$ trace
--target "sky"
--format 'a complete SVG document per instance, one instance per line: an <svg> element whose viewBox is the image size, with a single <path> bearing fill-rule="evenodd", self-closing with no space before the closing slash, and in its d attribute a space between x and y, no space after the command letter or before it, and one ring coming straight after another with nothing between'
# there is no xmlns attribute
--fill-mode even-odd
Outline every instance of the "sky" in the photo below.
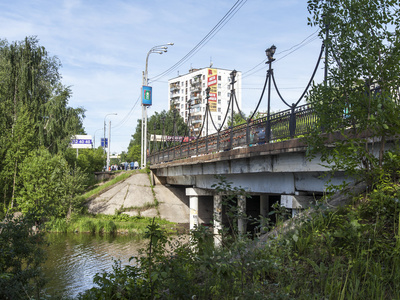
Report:
<svg viewBox="0 0 400 300"><path fill-rule="evenodd" d="M242 110L247 115L254 110L260 98L267 70L265 50L274 44L277 48L272 66L278 86L283 97L289 104L297 102L310 79L318 59L322 42L318 35L318 28L307 25L307 1L287 0L274 1L270 0L167 0L15 0L11 1L1 0L0 5L0 39L5 39L10 43L23 40L27 36L37 36L40 45L45 47L50 56L56 56L62 63L60 70L63 84L71 89L72 95L68 104L72 107L82 107L86 110L84 122L85 132L94 138L96 148L100 144L105 120L107 125L111 122L111 154L125 152L142 114L139 98L147 54L152 47L174 42L163 55L153 53L149 55L148 75L153 91L153 104L148 110L148 116L168 109L168 80L187 73L190 68L206 68L212 61L213 67L241 71L243 76L242 85ZM169 69L187 55L198 43L204 39L217 24L221 25L191 57L163 77L157 76ZM279 111L287 108L272 89L271 98L271 111ZM321 62L314 81L321 82L323 77L323 62ZM266 92L260 106L260 111L267 111ZM230 10L235 13L223 19ZM223 27L219 21L226 21Z"/></svg>

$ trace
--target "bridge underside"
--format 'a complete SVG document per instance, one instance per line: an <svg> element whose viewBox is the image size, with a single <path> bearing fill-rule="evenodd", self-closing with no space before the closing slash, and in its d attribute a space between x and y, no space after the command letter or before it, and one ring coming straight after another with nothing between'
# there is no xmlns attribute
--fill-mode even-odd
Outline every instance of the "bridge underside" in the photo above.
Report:
<svg viewBox="0 0 400 300"><path fill-rule="evenodd" d="M304 146L300 146L289 148L290 152L283 144L281 148L275 146L282 143L269 144L251 148L246 148L217 153L176 161L151 166L153 173L165 184L189 186L206 189L212 189L219 180L217 176L223 176L235 187L240 187L251 193L293 194L297 191L308 192L317 192L321 193L325 191L325 186L328 180L335 184L339 184L346 180L345 175L340 172L332 176L328 173L328 169L321 165L319 156L309 161L306 155Z"/></svg>
<svg viewBox="0 0 400 300"><path fill-rule="evenodd" d="M292 214L296 213L298 209L306 208L324 193L328 181L334 184L340 184L344 181L349 181L342 172L335 173L333 177L327 168L321 166L319 157L309 160L306 156L306 147L298 139L283 142L224 151L196 157L152 165L151 170L161 183L185 187L190 204L190 227L192 228L201 223L213 222L215 235L221 226L223 218L221 214L223 210L220 198L224 196L216 192L215 188L221 181L220 176L224 177L232 188L241 188L254 197L250 199L238 195L236 204L241 212L249 214L249 206L253 207L251 211L257 215L267 216L272 203L278 201L285 207L292 209ZM239 232L247 232L247 223L243 220L238 220ZM258 202L258 209L254 209L254 200ZM203 208L206 202L208 209Z"/></svg>

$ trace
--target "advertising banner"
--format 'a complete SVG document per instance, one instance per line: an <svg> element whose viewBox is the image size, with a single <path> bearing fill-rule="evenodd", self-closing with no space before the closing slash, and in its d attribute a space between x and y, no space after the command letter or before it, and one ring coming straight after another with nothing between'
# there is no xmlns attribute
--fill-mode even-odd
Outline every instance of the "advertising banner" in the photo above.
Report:
<svg viewBox="0 0 400 300"><path fill-rule="evenodd" d="M208 75L207 82L207 86L210 87L210 91L209 96L210 94L209 101L209 108L211 112L216 112L217 110L217 70L215 69L208 69Z"/></svg>
<svg viewBox="0 0 400 300"><path fill-rule="evenodd" d="M151 134L150 137L150 141L154 141L161 142L159 141L177 142L187 142L192 141L196 139L196 137L178 136L167 136L157 135Z"/></svg>
<svg viewBox="0 0 400 300"><path fill-rule="evenodd" d="M73 136L70 143L72 148L79 149L88 148L92 148L92 136L90 135L76 135L74 136Z"/></svg>
<svg viewBox="0 0 400 300"><path fill-rule="evenodd" d="M147 106L151 106L152 104L152 87L148 86L142 86L142 105Z"/></svg>

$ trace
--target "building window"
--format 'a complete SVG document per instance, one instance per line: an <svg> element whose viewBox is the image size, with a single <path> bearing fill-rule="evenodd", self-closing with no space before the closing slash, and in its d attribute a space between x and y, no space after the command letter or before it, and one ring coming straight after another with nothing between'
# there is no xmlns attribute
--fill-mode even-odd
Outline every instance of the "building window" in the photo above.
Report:
<svg viewBox="0 0 400 300"><path fill-rule="evenodd" d="M218 76L218 80L221 80L221 76Z"/></svg>
<svg viewBox="0 0 400 300"><path fill-rule="evenodd" d="M218 99L218 104L221 104L221 99Z"/></svg>
<svg viewBox="0 0 400 300"><path fill-rule="evenodd" d="M227 97L230 97L230 93L227 93Z"/></svg>
<svg viewBox="0 0 400 300"><path fill-rule="evenodd" d="M221 84L219 82L218 84L218 88L221 88Z"/></svg>
<svg viewBox="0 0 400 300"><path fill-rule="evenodd" d="M205 75L203 75L203 80L205 80Z"/></svg>
<svg viewBox="0 0 400 300"><path fill-rule="evenodd" d="M221 92L219 90L218 95L219 96L221 96Z"/></svg>
<svg viewBox="0 0 400 300"><path fill-rule="evenodd" d="M221 108L219 106L218 111L219 112L221 112Z"/></svg>
<svg viewBox="0 0 400 300"><path fill-rule="evenodd" d="M221 121L221 116L219 114L218 118L218 121Z"/></svg>
<svg viewBox="0 0 400 300"><path fill-rule="evenodd" d="M205 83L203 83L203 89L205 87Z"/></svg>

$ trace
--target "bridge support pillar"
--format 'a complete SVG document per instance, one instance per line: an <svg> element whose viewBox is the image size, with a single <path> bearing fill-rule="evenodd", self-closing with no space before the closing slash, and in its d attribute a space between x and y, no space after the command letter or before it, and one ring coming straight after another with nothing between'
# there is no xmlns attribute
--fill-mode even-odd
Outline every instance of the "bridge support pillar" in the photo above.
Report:
<svg viewBox="0 0 400 300"><path fill-rule="evenodd" d="M194 229L197 225L198 226L201 220L199 217L199 196L212 196L213 194L211 191L203 189L195 188L186 188L186 194L189 198L190 218L190 230ZM211 220L211 215L210 218Z"/></svg>
<svg viewBox="0 0 400 300"><path fill-rule="evenodd" d="M238 198L238 215L239 213L238 222L238 231L239 235L244 235L246 232L246 196L242 195L239 195Z"/></svg>
<svg viewBox="0 0 400 300"><path fill-rule="evenodd" d="M199 225L198 216L198 196L189 196L190 216L190 230L192 230Z"/></svg>
<svg viewBox="0 0 400 300"><path fill-rule="evenodd" d="M260 221L261 229L261 233L265 233L267 231L266 226L268 225L267 223L267 219L269 211L269 195L260 195L260 207L261 223Z"/></svg>
<svg viewBox="0 0 400 300"><path fill-rule="evenodd" d="M213 198L214 203L213 224L214 244L217 247L221 246L222 242L222 237L221 233L222 227L222 196L220 195L214 195Z"/></svg>

